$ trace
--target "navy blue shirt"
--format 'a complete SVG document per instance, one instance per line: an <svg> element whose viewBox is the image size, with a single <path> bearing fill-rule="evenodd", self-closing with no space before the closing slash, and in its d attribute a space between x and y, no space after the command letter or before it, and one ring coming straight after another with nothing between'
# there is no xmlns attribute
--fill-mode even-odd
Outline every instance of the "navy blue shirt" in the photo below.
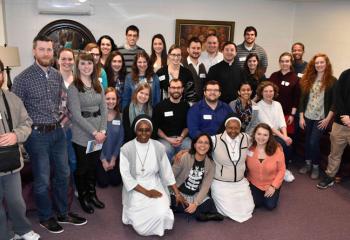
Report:
<svg viewBox="0 0 350 240"><path fill-rule="evenodd" d="M107 122L107 128L106 135L107 135L106 139L103 144L102 150L100 158L102 160L106 159L107 161L111 161L112 156L118 157L120 152L120 149L124 139L124 130L120 119L115 119L115 120Z"/></svg>
<svg viewBox="0 0 350 240"><path fill-rule="evenodd" d="M14 80L12 88L12 92L16 94L22 100L27 111L34 124L50 124L57 123L59 119L59 107L61 98L61 94L63 83L62 75L55 69L49 66L47 73L42 70L36 62L18 75Z"/></svg>
<svg viewBox="0 0 350 240"><path fill-rule="evenodd" d="M187 126L189 130L189 134L192 139L199 135L201 133L206 133L212 136L217 134L217 132L229 113L232 113L232 110L229 105L219 100L217 106L214 111L212 108L211 109L203 98L202 100L197 103L190 108L187 117Z"/></svg>

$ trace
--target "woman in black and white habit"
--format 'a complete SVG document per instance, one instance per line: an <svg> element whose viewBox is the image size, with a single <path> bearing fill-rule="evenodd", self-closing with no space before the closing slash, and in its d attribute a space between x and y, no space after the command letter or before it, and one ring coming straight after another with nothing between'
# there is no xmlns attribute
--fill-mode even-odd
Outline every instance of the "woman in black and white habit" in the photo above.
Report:
<svg viewBox="0 0 350 240"><path fill-rule="evenodd" d="M211 188L212 197L219 213L232 219L238 222L243 222L251 218L254 207L254 203L248 181L244 176L246 168L246 159L251 140L248 134L241 132L241 122L239 118L235 117L229 117L225 122L225 130L224 132L213 137L214 148L213 155L213 159L215 163L215 173Z"/></svg>
<svg viewBox="0 0 350 240"><path fill-rule="evenodd" d="M184 203L184 199L177 188L176 183L169 160L168 159L163 145L157 141L150 139L153 126L149 116L143 114L135 118L133 128L136 134L136 138L128 142L121 148L120 159L120 169L123 182L123 189L122 193L123 207L122 219L123 223L132 225L137 233L144 236L155 235L163 236L166 229L172 229L174 221L174 216L170 206L169 192L166 187L171 186L175 194L177 203Z"/></svg>

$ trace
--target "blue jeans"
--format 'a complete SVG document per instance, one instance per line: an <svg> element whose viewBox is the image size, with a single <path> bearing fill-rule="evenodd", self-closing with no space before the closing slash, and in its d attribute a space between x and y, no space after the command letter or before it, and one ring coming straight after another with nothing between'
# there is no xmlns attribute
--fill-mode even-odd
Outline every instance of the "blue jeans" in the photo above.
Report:
<svg viewBox="0 0 350 240"><path fill-rule="evenodd" d="M190 149L191 145L191 141L189 137L185 137L187 138L184 138L181 145L177 147L173 147L169 142L163 139L159 139L160 142L164 145L169 161L172 162L172 159L176 153L177 153L181 150L188 149Z"/></svg>
<svg viewBox="0 0 350 240"><path fill-rule="evenodd" d="M43 133L33 129L33 130L25 145L27 151L31 160L34 179L34 183L33 186L39 220L43 221L47 220L53 216L52 204L49 191L50 187L50 174L52 169L53 175L51 180L52 184L52 197L55 202L55 205L58 215L66 215L68 207L68 186L70 173L68 164L66 138L63 128L58 128L48 133Z"/></svg>
<svg viewBox="0 0 350 240"><path fill-rule="evenodd" d="M277 136L274 136L276 141L282 146L285 157L285 163L287 168L289 161L290 159L291 161L291 155L292 157L291 150L292 152L292 147L287 145L283 139Z"/></svg>
<svg viewBox="0 0 350 240"><path fill-rule="evenodd" d="M279 198L280 189L276 189L274 194L270 197L264 197L265 191L263 191L252 184L250 184L251 191L254 201L255 207L257 208L262 206L269 210L272 210L277 207Z"/></svg>
<svg viewBox="0 0 350 240"><path fill-rule="evenodd" d="M65 133L66 133L67 148L68 158L69 165L70 169L70 171L72 174L73 175L77 167L77 162L75 152L72 145L72 132L70 128L67 128Z"/></svg>
<svg viewBox="0 0 350 240"><path fill-rule="evenodd" d="M320 159L320 139L322 136L324 131L323 129L319 129L318 126L319 120L312 120L305 118L305 125L306 123L305 132L305 151L304 149L305 155L305 159L307 160L311 160L313 165L319 165Z"/></svg>

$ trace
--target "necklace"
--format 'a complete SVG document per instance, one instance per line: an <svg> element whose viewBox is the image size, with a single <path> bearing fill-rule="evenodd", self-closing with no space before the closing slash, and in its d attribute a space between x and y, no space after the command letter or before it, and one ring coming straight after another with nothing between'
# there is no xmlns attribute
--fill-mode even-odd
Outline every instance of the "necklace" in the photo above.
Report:
<svg viewBox="0 0 350 240"><path fill-rule="evenodd" d="M142 167L141 170L143 172L145 171L144 164L145 166L145 161L146 161L149 149L150 144L148 141L148 144L146 154L143 160L143 162L137 150L137 147L136 150L137 155Z"/></svg>
<svg viewBox="0 0 350 240"><path fill-rule="evenodd" d="M230 145L232 149L232 153L234 157L235 154L235 149L237 142L233 140L234 141L229 142ZM234 142L234 145L231 143Z"/></svg>

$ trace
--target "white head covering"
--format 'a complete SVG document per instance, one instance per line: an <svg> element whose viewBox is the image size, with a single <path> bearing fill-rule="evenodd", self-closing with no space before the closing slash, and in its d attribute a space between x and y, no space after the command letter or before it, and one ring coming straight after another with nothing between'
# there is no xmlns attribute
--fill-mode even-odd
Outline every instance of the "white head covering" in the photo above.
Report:
<svg viewBox="0 0 350 240"><path fill-rule="evenodd" d="M140 118L140 119L136 121L134 129L134 132L136 132L137 125L142 121L145 121L149 123L152 129L153 129L153 125L150 119L146 118Z"/></svg>
<svg viewBox="0 0 350 240"><path fill-rule="evenodd" d="M235 117L229 117L225 122L224 126L226 127L226 126L230 120L236 120L239 124L241 128L241 120L239 118Z"/></svg>

